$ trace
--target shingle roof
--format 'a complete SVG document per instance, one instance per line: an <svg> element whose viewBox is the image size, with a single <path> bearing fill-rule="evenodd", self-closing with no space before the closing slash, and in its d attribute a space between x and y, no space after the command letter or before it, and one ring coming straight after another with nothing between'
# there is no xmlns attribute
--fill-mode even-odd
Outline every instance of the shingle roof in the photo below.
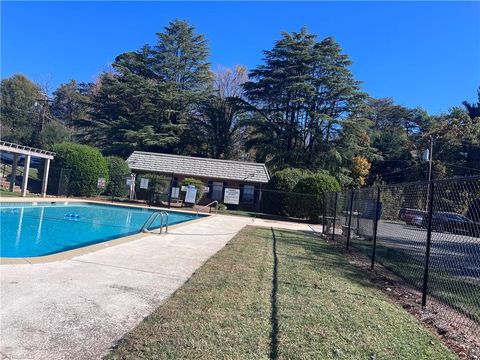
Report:
<svg viewBox="0 0 480 360"><path fill-rule="evenodd" d="M267 183L270 178L267 170L264 164L260 163L234 161L184 156L149 152L134 151L127 160L131 170L166 173L196 177L223 179L262 183Z"/></svg>

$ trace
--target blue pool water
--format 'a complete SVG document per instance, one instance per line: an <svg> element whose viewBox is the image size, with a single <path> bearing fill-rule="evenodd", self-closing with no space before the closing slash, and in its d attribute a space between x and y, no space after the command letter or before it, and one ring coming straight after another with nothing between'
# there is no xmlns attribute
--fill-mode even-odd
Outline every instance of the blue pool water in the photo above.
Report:
<svg viewBox="0 0 480 360"><path fill-rule="evenodd" d="M106 241L128 235L138 233L145 222L151 214L153 210L130 207L103 205L88 203L44 203L38 202L38 205L31 203L2 203L0 207L0 223L1 227L0 252L0 257L30 257L47 255ZM169 225L176 224L194 219L197 215L177 212L170 212ZM158 228L160 224L160 218L150 228Z"/></svg>

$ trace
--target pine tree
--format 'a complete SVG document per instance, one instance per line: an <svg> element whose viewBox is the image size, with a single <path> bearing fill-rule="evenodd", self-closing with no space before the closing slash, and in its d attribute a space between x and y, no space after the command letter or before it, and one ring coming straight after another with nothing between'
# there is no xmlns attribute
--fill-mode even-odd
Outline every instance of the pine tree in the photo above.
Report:
<svg viewBox="0 0 480 360"><path fill-rule="evenodd" d="M205 155L215 158L232 159L238 159L242 157L243 153L242 134L245 130L242 120L247 116L247 110L244 104L244 93L242 85L247 79L247 75L246 68L242 66L237 66L233 69L224 69L216 71L211 94L202 104L200 109L201 115L200 119L197 123L196 132L191 133L202 143L197 145L199 149L205 149Z"/></svg>
<svg viewBox="0 0 480 360"><path fill-rule="evenodd" d="M469 115L471 119L478 118L480 118L480 86L477 90L477 102L475 103L471 103L467 101L463 101L462 104L465 108Z"/></svg>
<svg viewBox="0 0 480 360"><path fill-rule="evenodd" d="M1 99L1 130L2 140L18 143L31 146L35 146L35 126L38 122L40 111L37 101L42 95L41 88L23 75L17 74L9 78L3 79L1 83L0 95Z"/></svg>
<svg viewBox="0 0 480 360"><path fill-rule="evenodd" d="M85 138L89 141L104 148L107 154L128 155L133 149L157 151L181 152L188 137L184 132L198 115L199 104L210 93L211 75L207 61L209 53L207 43L203 36L196 33L193 27L184 21L175 20L166 27L164 32L157 34L157 43L153 46L146 45L140 50L119 55L112 65L114 72L103 74L92 92L92 111L87 121L82 121L78 124L86 129Z"/></svg>
<svg viewBox="0 0 480 360"><path fill-rule="evenodd" d="M313 85L311 79L312 59L312 48L315 42L315 36L308 33L305 27L298 33L282 33L282 38L276 42L273 49L265 52L264 65L260 65L250 73L250 81L245 84L245 88L248 99L257 109L260 115L255 120L254 139L248 143L252 146L256 146L260 159L264 161L272 157L270 163L275 167L281 168L296 161L297 150L302 147L299 143L301 132L306 120L306 111L307 99L313 94Z"/></svg>
<svg viewBox="0 0 480 360"><path fill-rule="evenodd" d="M52 115L67 126L71 126L78 120L86 117L86 113L89 105L89 98L87 93L85 93L85 84L78 84L75 80L71 80L68 82L60 85L53 93L53 99L50 111Z"/></svg>
<svg viewBox="0 0 480 360"><path fill-rule="evenodd" d="M255 128L254 137L247 144L256 147L259 160L267 160L272 167L279 168L289 166L313 169L326 168L327 160L341 163L342 157L335 155L335 147L341 134L342 122L349 118L354 119L354 115L361 109L365 95L360 91L359 82L355 80L349 68L351 62L333 38L327 38L317 43L315 35L309 33L305 27L300 32L284 33L271 51L265 51L264 63L251 72L250 81L245 84L248 99L252 105L256 107L257 113L254 123Z"/></svg>

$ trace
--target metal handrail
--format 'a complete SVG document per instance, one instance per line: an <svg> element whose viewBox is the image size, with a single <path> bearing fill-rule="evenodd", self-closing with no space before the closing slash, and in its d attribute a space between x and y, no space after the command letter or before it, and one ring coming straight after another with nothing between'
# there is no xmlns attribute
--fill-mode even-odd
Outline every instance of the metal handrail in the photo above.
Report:
<svg viewBox="0 0 480 360"><path fill-rule="evenodd" d="M159 214L159 212L153 212L146 221L143 225L141 229L141 232L149 232L148 227L154 221L158 218Z"/></svg>
<svg viewBox="0 0 480 360"><path fill-rule="evenodd" d="M163 230L164 217L164 213L163 211L159 213L160 217L160 222L159 235L161 235Z"/></svg>
<svg viewBox="0 0 480 360"><path fill-rule="evenodd" d="M215 209L215 214L216 216L218 212L218 208L219 202L216 200L208 204L203 206L202 207L197 209L197 216L199 215L199 211L207 207L211 207L212 204L216 204Z"/></svg>
<svg viewBox="0 0 480 360"><path fill-rule="evenodd" d="M163 230L164 222L165 219L165 233L168 233L169 221L169 212L164 210L160 211L157 211L152 213L144 224L141 229L141 232L147 233L152 232L147 228L150 226L157 220L160 215L160 223L159 234L162 234Z"/></svg>

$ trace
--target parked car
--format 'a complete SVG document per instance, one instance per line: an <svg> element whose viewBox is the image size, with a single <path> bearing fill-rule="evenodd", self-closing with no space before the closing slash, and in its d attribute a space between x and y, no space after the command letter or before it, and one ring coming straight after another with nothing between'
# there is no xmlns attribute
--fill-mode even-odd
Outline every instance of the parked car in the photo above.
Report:
<svg viewBox="0 0 480 360"><path fill-rule="evenodd" d="M475 237L480 237L480 222L475 222L461 214L449 212L434 212L432 215L432 230L438 232L447 232ZM422 226L427 227L427 218L425 217L422 223Z"/></svg>
<svg viewBox="0 0 480 360"><path fill-rule="evenodd" d="M422 226L423 222L423 219L427 217L427 212L422 210L409 208L401 208L399 214L399 218L404 221L408 225Z"/></svg>
<svg viewBox="0 0 480 360"><path fill-rule="evenodd" d="M422 227L424 216L420 215L409 215L406 222L407 223L410 225L419 226L417 227Z"/></svg>
<svg viewBox="0 0 480 360"><path fill-rule="evenodd" d="M13 154L4 152L1 152L0 155L0 159L1 163L10 164L10 166L13 162Z"/></svg>

